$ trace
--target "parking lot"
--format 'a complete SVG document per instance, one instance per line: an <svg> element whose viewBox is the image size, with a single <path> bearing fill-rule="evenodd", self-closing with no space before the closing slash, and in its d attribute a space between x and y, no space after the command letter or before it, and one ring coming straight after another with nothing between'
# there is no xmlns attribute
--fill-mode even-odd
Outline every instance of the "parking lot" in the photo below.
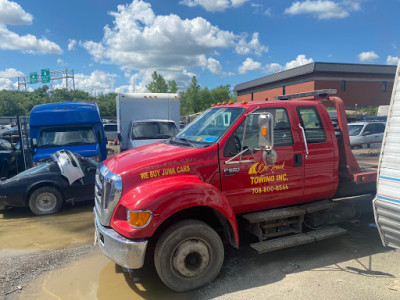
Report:
<svg viewBox="0 0 400 300"><path fill-rule="evenodd" d="M221 272L211 284L189 293L175 293L164 286L158 278L149 256L143 269L133 271L121 268L107 258L92 244L94 232L93 215L93 203L89 201L66 207L58 214L46 216L34 216L28 209L16 208L0 211L0 298L11 299L200 299L301 299L309 298L342 299L400 299L400 251L382 247L374 222L371 205L372 195L347 200L356 207L358 212L356 219L350 222L341 223L340 226L348 230L346 235L328 240L260 255L249 247L246 235L242 235L240 250L225 246L225 261ZM379 149L354 150L358 160L367 168L376 168Z"/></svg>

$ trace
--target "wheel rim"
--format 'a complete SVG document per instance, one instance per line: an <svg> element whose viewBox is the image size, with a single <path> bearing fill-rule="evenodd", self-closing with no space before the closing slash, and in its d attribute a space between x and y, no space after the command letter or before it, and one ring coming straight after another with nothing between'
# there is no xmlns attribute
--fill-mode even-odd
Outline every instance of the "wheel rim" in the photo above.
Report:
<svg viewBox="0 0 400 300"><path fill-rule="evenodd" d="M196 239L190 239L192 240L187 240L179 244L175 249L173 253L172 262L173 269L179 274L185 277L193 277L197 276L202 273L206 269L209 264L210 260L209 247L207 243L202 240Z"/></svg>
<svg viewBox="0 0 400 300"><path fill-rule="evenodd" d="M47 212L52 210L56 207L57 201L56 197L54 194L47 192L46 193L42 193L38 195L35 202L36 204L37 209L43 212Z"/></svg>

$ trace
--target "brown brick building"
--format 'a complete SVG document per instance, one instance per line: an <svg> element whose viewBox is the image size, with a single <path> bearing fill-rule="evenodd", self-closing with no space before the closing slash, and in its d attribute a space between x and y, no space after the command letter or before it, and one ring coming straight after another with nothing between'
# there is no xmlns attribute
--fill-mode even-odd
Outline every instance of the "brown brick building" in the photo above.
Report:
<svg viewBox="0 0 400 300"><path fill-rule="evenodd" d="M330 63L313 62L309 64L280 72L264 77L240 84L235 86L234 90L237 94L238 101L246 100L249 101L264 101L273 100L274 96L324 89L337 89L337 96L341 97L347 107L351 107L356 104L360 107L385 105L389 105L396 70L396 66L382 65Z"/></svg>

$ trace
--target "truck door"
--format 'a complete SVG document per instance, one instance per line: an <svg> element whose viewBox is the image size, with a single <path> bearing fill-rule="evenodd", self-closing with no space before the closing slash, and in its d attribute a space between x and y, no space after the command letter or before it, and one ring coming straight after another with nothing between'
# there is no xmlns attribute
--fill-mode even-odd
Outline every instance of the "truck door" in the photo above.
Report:
<svg viewBox="0 0 400 300"><path fill-rule="evenodd" d="M310 201L332 197L337 188L338 180L337 160L335 160L335 155L333 143L331 135L327 135L325 128L329 124L324 124L317 107L313 106L298 106L297 111L300 122L299 126L301 130L302 139L304 144L304 165L305 169L304 182L304 198Z"/></svg>
<svg viewBox="0 0 400 300"><path fill-rule="evenodd" d="M258 148L258 115L252 114L247 117L227 139L220 149L220 160L222 191L229 199L236 213L240 213L293 204L301 200L303 193L303 182L304 168L300 145L294 142L290 118L287 110L283 108L263 108L255 112L271 112L274 116L274 136L275 150L278 156L277 162L272 166L267 166L262 159L262 151L253 150ZM249 149L240 157L234 157L242 149ZM294 109L292 114L296 115Z"/></svg>

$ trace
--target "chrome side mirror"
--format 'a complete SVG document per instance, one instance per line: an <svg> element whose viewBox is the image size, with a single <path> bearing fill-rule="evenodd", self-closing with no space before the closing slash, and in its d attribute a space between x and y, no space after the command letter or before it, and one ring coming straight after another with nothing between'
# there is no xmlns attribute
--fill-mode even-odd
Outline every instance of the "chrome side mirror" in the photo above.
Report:
<svg viewBox="0 0 400 300"><path fill-rule="evenodd" d="M267 165L272 166L277 160L277 153L273 150L274 142L274 122L273 115L269 113L259 115L258 123L259 127L259 147L263 152L263 160Z"/></svg>

